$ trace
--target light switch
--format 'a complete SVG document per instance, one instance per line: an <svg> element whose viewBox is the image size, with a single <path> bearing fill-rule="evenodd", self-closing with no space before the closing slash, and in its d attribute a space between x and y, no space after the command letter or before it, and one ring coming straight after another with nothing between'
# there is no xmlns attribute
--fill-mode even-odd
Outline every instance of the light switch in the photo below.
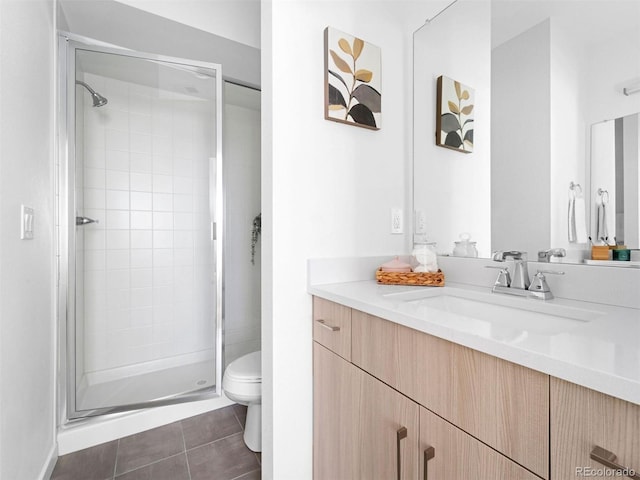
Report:
<svg viewBox="0 0 640 480"><path fill-rule="evenodd" d="M24 240L34 238L34 209L21 204L21 234L20 238Z"/></svg>

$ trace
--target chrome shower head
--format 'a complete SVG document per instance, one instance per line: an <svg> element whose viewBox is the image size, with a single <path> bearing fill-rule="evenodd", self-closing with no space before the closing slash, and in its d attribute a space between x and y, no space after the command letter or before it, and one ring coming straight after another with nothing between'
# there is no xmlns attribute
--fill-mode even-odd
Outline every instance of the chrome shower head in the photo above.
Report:
<svg viewBox="0 0 640 480"><path fill-rule="evenodd" d="M82 81L76 80L76 84L82 85L88 90L91 95L93 103L93 107L99 107L103 106L108 103L108 99L101 95L91 88L89 85Z"/></svg>
<svg viewBox="0 0 640 480"><path fill-rule="evenodd" d="M92 95L93 105L95 107L100 107L105 105L108 103L108 99L96 92L95 91Z"/></svg>

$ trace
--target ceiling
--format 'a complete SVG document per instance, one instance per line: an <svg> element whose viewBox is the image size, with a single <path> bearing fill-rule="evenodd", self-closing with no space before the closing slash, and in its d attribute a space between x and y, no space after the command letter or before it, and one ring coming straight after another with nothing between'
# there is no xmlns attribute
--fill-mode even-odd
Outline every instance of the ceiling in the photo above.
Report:
<svg viewBox="0 0 640 480"><path fill-rule="evenodd" d="M640 42L640 0L492 0L492 49L548 18L561 22L564 29L580 43L586 46L608 40L620 32L635 29L638 33Z"/></svg>

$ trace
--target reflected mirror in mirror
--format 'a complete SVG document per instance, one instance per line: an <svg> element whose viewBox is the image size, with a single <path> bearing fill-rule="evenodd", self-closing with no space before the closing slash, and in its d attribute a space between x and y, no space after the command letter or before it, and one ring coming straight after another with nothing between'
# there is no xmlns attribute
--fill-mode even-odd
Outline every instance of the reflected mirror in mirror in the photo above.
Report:
<svg viewBox="0 0 640 480"><path fill-rule="evenodd" d="M622 245L635 249L640 248L639 179L639 160L640 114L634 114L612 120L597 123L591 126L591 183L589 192L590 202L590 227L591 237L597 244Z"/></svg>
<svg viewBox="0 0 640 480"><path fill-rule="evenodd" d="M592 234L596 197L592 191L601 179L599 160L592 153L591 125L640 112L640 92L625 96L624 89L640 85L640 62L628 60L640 58L640 3L621 0L582 1L495 0L472 2L460 1L414 33L414 209L423 229L413 229L417 237L437 242L438 253L451 254L461 233L469 233L481 257L489 257L494 250L519 250L527 252L530 260L537 259L538 251L561 247L569 252L564 261L581 262L588 249L588 242L569 241L569 186L572 182L581 186L583 194L576 203L578 239L583 240ZM474 88L476 92L475 106L474 153L466 154L435 147L436 78L445 75ZM623 170L625 195L638 196L638 176ZM624 242L628 247L639 248L626 227ZM618 242L618 221L610 227L616 233L612 235ZM631 212L625 203L625 219Z"/></svg>

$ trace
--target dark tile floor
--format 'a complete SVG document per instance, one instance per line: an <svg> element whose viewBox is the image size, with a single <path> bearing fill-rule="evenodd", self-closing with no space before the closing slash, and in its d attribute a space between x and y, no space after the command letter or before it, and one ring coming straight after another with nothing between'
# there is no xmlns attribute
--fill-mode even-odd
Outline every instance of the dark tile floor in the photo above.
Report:
<svg viewBox="0 0 640 480"><path fill-rule="evenodd" d="M243 441L243 428L246 415L246 407L234 405L227 407L66 455L59 457L50 480L212 480L259 480L261 476L261 457L247 448Z"/></svg>

